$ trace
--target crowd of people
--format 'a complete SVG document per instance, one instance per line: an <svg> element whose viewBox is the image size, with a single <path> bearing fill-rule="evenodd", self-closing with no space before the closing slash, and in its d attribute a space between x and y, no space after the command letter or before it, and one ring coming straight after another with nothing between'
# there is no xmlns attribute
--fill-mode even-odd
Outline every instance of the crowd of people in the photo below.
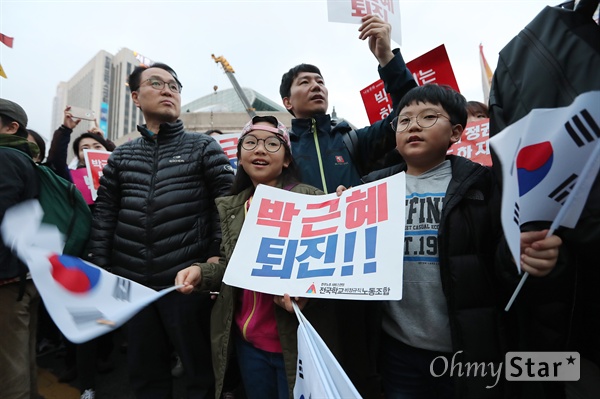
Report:
<svg viewBox="0 0 600 399"><path fill-rule="evenodd" d="M560 280L574 256L564 250L561 229L547 237L547 226L535 225L520 234L522 258L512 259L500 223L501 186L496 171L446 151L459 140L468 120L488 117L485 103L470 102L448 86L417 85L399 50L391 48L390 25L375 16L363 17L359 38L367 41L394 107L388 117L360 130L328 115L328 92L321 69L308 63L294 66L282 76L280 90L283 105L294 116L289 129L273 116L255 116L242 128L237 147L237 173L213 135L222 134L217 130L199 134L186 131L180 118L182 85L174 69L163 63L135 67L128 79L132 101L141 109L146 123L137 127L141 137L116 147L96 127L74 139L72 148L78 168L85 167L84 148L111 151L92 210L93 220L85 259L113 273L158 290L175 284L184 286L145 307L125 324L129 385L138 399L173 397L173 356L178 357L187 398L292 398L297 366L297 321L292 305L294 301L319 333L363 398L529 398L592 397L600 392L600 364L597 352L585 352L569 334L577 321L568 312L555 315L547 335L531 326L530 320L547 320L553 302L545 295L530 299L538 292L563 289L562 297L576 296ZM382 302L296 298L261 293L229 286L222 281L258 184L308 195L335 193L402 172L406 174L406 206L405 256L414 234L433 242L426 257L405 257L403 264L403 300ZM24 264L0 241L0 399L38 398L35 365L36 329L40 298ZM40 188L30 159L44 163L45 141L27 127L27 113L16 103L0 98L0 163L4 175L0 181L0 220L11 206L37 196ZM512 384L490 373L475 377L445 374L434 367L434 360L499 366L508 351L580 351L586 364L579 387L555 381ZM111 352L111 335L68 348L69 368L80 375L81 399L96 398L95 371L102 354ZM67 156L71 134L79 122L66 107L63 124L55 131L46 163L64 179L72 181ZM537 302L534 308L518 300L509 313L502 310L517 282L516 263L533 277L526 284L523 297ZM350 149L344 138L353 130L358 142ZM391 166L379 162L393 152ZM436 215L435 220L423 220L422 214ZM589 339L600 340L600 333ZM429 212L421 207L436 207Z"/></svg>

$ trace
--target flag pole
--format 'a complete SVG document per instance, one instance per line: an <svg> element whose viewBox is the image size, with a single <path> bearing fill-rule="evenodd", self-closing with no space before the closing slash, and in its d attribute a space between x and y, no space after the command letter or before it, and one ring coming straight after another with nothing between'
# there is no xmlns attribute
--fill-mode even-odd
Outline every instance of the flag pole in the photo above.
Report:
<svg viewBox="0 0 600 399"><path fill-rule="evenodd" d="M552 223L546 236L549 238L560 225L572 204L578 196L578 192L585 183L587 178L595 179L600 165L600 141L598 141L588 160L585 164L580 174L581 178L577 180L572 192L568 196L566 201L559 211L555 219ZM505 311L509 311L513 303L528 277L529 273L525 272L505 308ZM595 165L596 171L592 175L592 169Z"/></svg>

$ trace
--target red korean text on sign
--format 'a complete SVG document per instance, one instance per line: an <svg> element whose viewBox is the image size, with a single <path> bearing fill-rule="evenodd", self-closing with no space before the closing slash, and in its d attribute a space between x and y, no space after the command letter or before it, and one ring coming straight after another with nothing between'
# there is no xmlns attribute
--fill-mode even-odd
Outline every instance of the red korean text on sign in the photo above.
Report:
<svg viewBox="0 0 600 399"><path fill-rule="evenodd" d="M358 189L346 198L347 205L345 226L349 229L354 229L363 226L364 224L369 225L388 220L387 184L383 183L376 186L370 187L366 190L362 190Z"/></svg>
<svg viewBox="0 0 600 399"><path fill-rule="evenodd" d="M290 202L276 201L272 201L268 199L262 199L260 205L257 222L258 225L270 226L279 228L279 237L289 237L290 229L292 223L292 219L300 213L299 209L295 208L295 204Z"/></svg>
<svg viewBox="0 0 600 399"><path fill-rule="evenodd" d="M302 218L302 238L319 236L336 233L338 226L337 220L341 217L341 211L338 210L339 206L339 198L338 198L317 204L307 204L307 211L316 211L313 213L320 213L316 216L310 216Z"/></svg>
<svg viewBox="0 0 600 399"><path fill-rule="evenodd" d="M375 15L379 17L385 21L385 22L389 22L388 14L394 14L393 0L351 0L352 14L350 15L357 17L362 17L368 15Z"/></svg>

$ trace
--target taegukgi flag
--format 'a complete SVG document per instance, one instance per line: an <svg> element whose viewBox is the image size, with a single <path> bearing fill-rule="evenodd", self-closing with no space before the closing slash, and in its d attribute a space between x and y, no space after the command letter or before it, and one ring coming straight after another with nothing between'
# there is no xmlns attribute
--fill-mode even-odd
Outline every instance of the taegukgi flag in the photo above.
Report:
<svg viewBox="0 0 600 399"><path fill-rule="evenodd" d="M158 292L130 280L117 276L79 258L61 254L64 243L58 229L52 225L41 224L43 212L38 200L30 200L12 207L6 213L1 227L2 237L7 247L11 247L28 267L34 283L39 292L50 315L63 334L73 343L82 343L108 332L123 324L145 306L179 287L175 286Z"/></svg>
<svg viewBox="0 0 600 399"><path fill-rule="evenodd" d="M362 398L328 347L294 302L293 305L299 324L297 335L298 341L298 352L296 374L296 381L293 392L295 399L322 398Z"/></svg>
<svg viewBox="0 0 600 399"><path fill-rule="evenodd" d="M497 135L490 139L490 144L500 159L503 177L503 188L501 217L505 235L516 264L520 270L520 226L527 222L538 221L553 221L560 215L559 225L572 228L576 225L600 166L600 91L593 91L579 95L569 107L549 109L534 109L525 117L506 128Z"/></svg>

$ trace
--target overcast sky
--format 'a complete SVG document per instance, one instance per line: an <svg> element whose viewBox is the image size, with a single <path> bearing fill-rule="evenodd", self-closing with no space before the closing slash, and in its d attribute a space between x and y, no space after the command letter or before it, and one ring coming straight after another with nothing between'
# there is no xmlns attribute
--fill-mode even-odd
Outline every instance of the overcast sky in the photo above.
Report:
<svg viewBox="0 0 600 399"><path fill-rule="evenodd" d="M291 67L302 62L315 64L320 68L329 91L329 113L334 105L338 114L359 127L369 123L359 91L378 79L377 63L366 42L358 40L358 25L327 22L327 0L267 0L107 1L0 0L0 33L14 37L13 49L0 44L0 62L9 79L0 79L0 96L19 103L29 115L29 127L49 137L54 129L51 125L52 102L59 82L68 80L100 50L115 54L123 47L136 51L153 60L167 63L174 68L183 84L182 105L214 91L213 86L225 89L232 87L220 66L211 59L211 54L224 56L235 70L235 76L242 87L249 87L280 103L278 91L281 75ZM561 3L544 0L472 0L454 1L400 0L402 39L401 50L407 62L444 43L461 91L468 100L483 101L478 43L483 44L486 57L493 71L496 65L499 51L545 6Z"/></svg>

